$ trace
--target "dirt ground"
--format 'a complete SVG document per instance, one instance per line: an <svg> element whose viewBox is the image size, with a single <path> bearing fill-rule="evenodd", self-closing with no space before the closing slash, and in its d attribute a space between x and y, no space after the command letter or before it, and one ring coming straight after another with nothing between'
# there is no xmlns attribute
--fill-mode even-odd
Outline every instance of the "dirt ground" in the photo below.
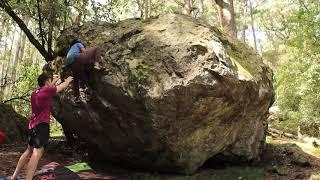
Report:
<svg viewBox="0 0 320 180"><path fill-rule="evenodd" d="M238 166L227 165L222 166L216 164L215 167L206 166L201 168L192 176L186 176L170 174L164 174L145 172L142 170L132 170L121 168L117 166L106 163L102 165L97 164L94 168L98 173L115 176L119 179L130 180L148 179L155 180L182 180L186 179L195 180L220 179L268 179L272 180L305 179L320 179L320 154L311 153L311 155L303 151L304 150L295 145L287 144L290 141L284 140L274 140L273 143L267 144L265 152L262 154L261 161L257 163L249 164ZM71 147L64 141L56 139L51 142L46 153L38 165L42 166L50 162L57 162L63 165L69 165L80 162L88 162L88 154L83 146L78 144ZM8 176L12 174L15 168L18 159L25 149L26 145L22 143L17 144L0 145L0 176ZM244 167L249 171L245 173L253 174L258 170L266 174L263 176L240 175L243 171Z"/></svg>
<svg viewBox="0 0 320 180"><path fill-rule="evenodd" d="M71 147L69 146L64 142L60 140L55 140L51 142L43 157L40 161L39 163L39 167L40 167L51 162L59 162L59 164L66 165L74 164L81 161L83 158L85 154L84 154L76 148L79 148L77 147ZM26 144L22 143L18 143L16 144L12 144L0 145L0 176L7 176L12 175L15 169L16 164L20 156L25 150L27 146Z"/></svg>

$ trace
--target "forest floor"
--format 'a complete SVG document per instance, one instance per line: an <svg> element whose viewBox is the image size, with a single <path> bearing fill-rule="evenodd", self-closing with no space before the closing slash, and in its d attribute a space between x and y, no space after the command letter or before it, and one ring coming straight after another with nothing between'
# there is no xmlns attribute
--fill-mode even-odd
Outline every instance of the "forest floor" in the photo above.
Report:
<svg viewBox="0 0 320 180"><path fill-rule="evenodd" d="M109 164L99 165L100 164L91 165L95 170L101 174L114 176L121 180L187 180L230 180L235 179L239 180L248 179L257 180L261 179L274 180L305 179L320 179L320 148L315 148L310 144L303 143L288 139L282 139L278 138L274 139L268 136L266 150L262 155L260 162L252 164L232 165L227 165L215 164L214 167L211 165L206 165L199 169L194 175L188 176L169 174L163 174L147 172L140 170L130 170L118 167L118 166ZM63 141L56 139L51 142L46 153L38 165L41 166L51 162L57 162L63 165L71 165L75 163L88 161L88 155L82 147L81 145L69 146ZM12 174L15 168L18 159L21 154L26 148L25 144L11 144L9 145L0 145L0 175L4 176L8 176Z"/></svg>

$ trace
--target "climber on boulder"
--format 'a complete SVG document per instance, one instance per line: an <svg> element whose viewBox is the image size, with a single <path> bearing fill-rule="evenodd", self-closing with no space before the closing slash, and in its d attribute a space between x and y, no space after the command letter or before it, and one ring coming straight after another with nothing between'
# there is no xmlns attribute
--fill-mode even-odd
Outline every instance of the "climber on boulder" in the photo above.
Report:
<svg viewBox="0 0 320 180"><path fill-rule="evenodd" d="M80 40L76 39L71 42L69 50L67 54L66 59L67 66L70 66L71 68L74 79L73 84L73 88L75 99L76 102L80 102L80 93L79 89L80 84L79 80L81 79L82 80L87 81L91 78L89 78L90 71L90 67L95 67L93 68L99 70L103 70L104 69L100 66L101 52L100 48L85 48L83 44Z"/></svg>

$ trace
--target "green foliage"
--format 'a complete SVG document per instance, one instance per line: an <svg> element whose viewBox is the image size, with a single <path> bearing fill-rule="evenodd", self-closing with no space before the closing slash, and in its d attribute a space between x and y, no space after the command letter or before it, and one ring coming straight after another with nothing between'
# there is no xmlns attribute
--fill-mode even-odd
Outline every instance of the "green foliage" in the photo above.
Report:
<svg viewBox="0 0 320 180"><path fill-rule="evenodd" d="M320 156L320 147L315 147L317 148L313 148L312 151L313 153L319 156Z"/></svg>
<svg viewBox="0 0 320 180"><path fill-rule="evenodd" d="M224 173L213 175L210 177L204 179L209 180L224 180L237 179L241 179L245 180L249 179L260 180L266 179L265 178L267 174L263 169L251 167L231 167L224 169Z"/></svg>
<svg viewBox="0 0 320 180"><path fill-rule="evenodd" d="M15 108L18 113L24 115L22 116L28 117L30 114L31 107L30 100L30 96L32 91L38 87L37 81L37 77L41 74L42 71L39 65L32 65L30 66L26 66L22 67L22 66L19 67L20 71L22 74L20 78L18 79L14 89L13 88L13 93L9 94L8 100L9 99L17 97L21 97L22 98L12 101L11 102L11 103Z"/></svg>
<svg viewBox="0 0 320 180"><path fill-rule="evenodd" d="M281 65L276 77L276 81L277 103L281 111L280 121L274 123L275 125L286 130L296 131L297 127L301 126L304 131L310 135L316 136L320 136L318 129L320 126L320 102L320 63L319 65L320 54L319 45L320 33L319 29L320 25L320 6L315 3L311 3L309 4L305 4L290 17L288 27L292 35L292 37L287 40L287 51L291 57Z"/></svg>
<svg viewBox="0 0 320 180"><path fill-rule="evenodd" d="M114 20L117 21L125 19L129 17L133 17L132 16L131 12L132 13L131 9L133 6L137 6L135 2L134 4L134 1L124 0L119 0L112 2L112 4L111 11L114 17Z"/></svg>
<svg viewBox="0 0 320 180"><path fill-rule="evenodd" d="M42 23L41 31L48 33L49 29L48 31L50 25L54 26L56 28L60 29L60 26L68 20L64 17L67 16L71 13L71 10L67 5L64 0L54 0L56 1L48 0L23 0L19 1L9 1L9 3L17 14L24 18L21 18L26 22L31 19L34 20L39 21L35 23L38 24ZM40 28L38 25L38 32L40 32ZM39 34L37 35L41 36L43 35ZM39 4L39 9L38 7Z"/></svg>
<svg viewBox="0 0 320 180"><path fill-rule="evenodd" d="M149 85L147 84L150 84L149 76L150 70L144 63L145 62L139 62L137 66L129 71L128 80L128 85L130 85L137 95L142 95L146 93L145 87Z"/></svg>
<svg viewBox="0 0 320 180"><path fill-rule="evenodd" d="M61 124L56 121L57 120L53 119L50 122L50 137L59 137L64 136L63 131Z"/></svg>
<svg viewBox="0 0 320 180"><path fill-rule="evenodd" d="M318 54L319 54L320 50L319 47L320 43L319 38L320 40L320 29L319 31L320 23L320 4L319 2L317 3L313 3L305 4L296 12L289 19L289 23L288 28L290 33L293 35L291 39L290 38L287 44L290 45L288 46L299 48L300 52L306 55L311 54L311 55Z"/></svg>
<svg viewBox="0 0 320 180"><path fill-rule="evenodd" d="M160 176L152 175L147 174L147 175L144 176L140 179L145 180L161 180L161 177Z"/></svg>

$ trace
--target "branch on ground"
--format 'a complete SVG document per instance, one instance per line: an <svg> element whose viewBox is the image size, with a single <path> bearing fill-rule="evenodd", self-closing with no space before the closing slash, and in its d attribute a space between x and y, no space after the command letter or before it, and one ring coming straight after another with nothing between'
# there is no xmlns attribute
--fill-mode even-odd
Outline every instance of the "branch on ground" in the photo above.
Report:
<svg viewBox="0 0 320 180"><path fill-rule="evenodd" d="M29 96L28 92L27 94L26 92L24 95L16 97L14 97L10 99L2 101L2 103L5 103L3 104L16 100L22 100L30 102L28 101L30 100L25 98Z"/></svg>

